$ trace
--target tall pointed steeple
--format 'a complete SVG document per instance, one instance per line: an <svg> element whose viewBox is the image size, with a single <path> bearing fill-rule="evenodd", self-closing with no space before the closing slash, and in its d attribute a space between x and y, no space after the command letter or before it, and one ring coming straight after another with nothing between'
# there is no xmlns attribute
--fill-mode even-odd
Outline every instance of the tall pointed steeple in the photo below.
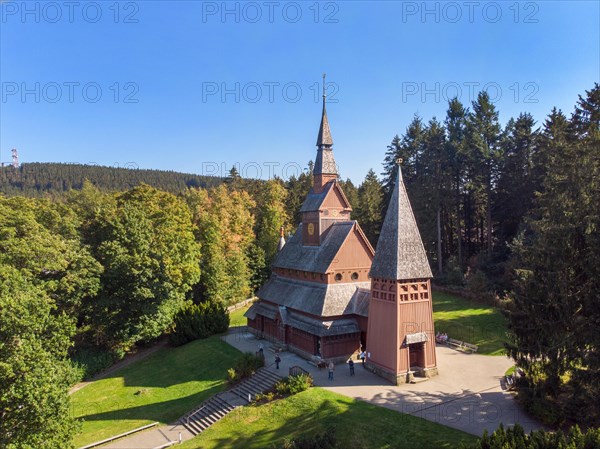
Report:
<svg viewBox="0 0 600 449"><path fill-rule="evenodd" d="M323 74L323 103L322 116L317 141L317 154L313 170L315 191L319 192L323 190L324 185L333 180L337 179L338 173L332 149L333 142L326 111L326 91L325 74Z"/></svg>
<svg viewBox="0 0 600 449"><path fill-rule="evenodd" d="M398 168L396 181L378 242L374 259L371 267L370 276L380 278L399 280L433 278L432 274L421 238L413 213L402 177L401 160L397 160Z"/></svg>
<svg viewBox="0 0 600 449"><path fill-rule="evenodd" d="M326 75L323 73L323 92L322 96L323 100L322 116L316 145L320 148L320 147L327 146L331 147L333 144L333 142L327 116L326 107L326 86L325 79Z"/></svg>

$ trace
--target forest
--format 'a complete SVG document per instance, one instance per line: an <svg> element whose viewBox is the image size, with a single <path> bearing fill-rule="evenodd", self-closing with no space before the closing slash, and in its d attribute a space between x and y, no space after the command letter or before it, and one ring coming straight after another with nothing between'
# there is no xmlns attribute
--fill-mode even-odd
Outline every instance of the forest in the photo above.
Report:
<svg viewBox="0 0 600 449"><path fill-rule="evenodd" d="M289 179L243 180L234 168L226 179L159 171L53 164L28 164L0 168L0 424L0 447L62 447L69 447L75 424L68 414L68 389L73 383L121 358L136 345L148 344L173 331L176 314L193 304L231 304L250 297L270 274L269 266L276 252L280 228L291 234L300 220L299 209L312 184L309 161L307 172ZM600 425L600 336L597 331L600 315L600 87L598 83L579 97L570 115L554 108L540 125L526 112L501 125L498 110L483 91L470 106L451 99L445 119L414 117L404 132L394 137L385 151L381 176L371 169L361 183L339 179L353 209L353 219L357 219L375 248L395 174L397 158L403 158L403 176L435 277L434 283L464 289L500 306L510 322L507 351L526 373L518 394L527 406L555 425L576 421L589 425Z"/></svg>

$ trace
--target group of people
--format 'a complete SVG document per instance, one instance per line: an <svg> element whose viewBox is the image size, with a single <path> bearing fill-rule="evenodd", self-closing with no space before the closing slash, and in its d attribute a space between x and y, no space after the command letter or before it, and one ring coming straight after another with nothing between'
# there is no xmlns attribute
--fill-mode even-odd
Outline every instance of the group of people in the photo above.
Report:
<svg viewBox="0 0 600 449"><path fill-rule="evenodd" d="M436 342L446 344L448 340L448 335L445 333L436 332Z"/></svg>
<svg viewBox="0 0 600 449"><path fill-rule="evenodd" d="M330 360L327 365L328 371L328 379L333 382L334 376L335 364ZM261 343L259 343L257 354L256 355L264 360L264 345ZM355 376L354 362L351 357L348 362L350 372L350 376ZM365 364L366 354L364 350L361 350L358 355L358 359L362 361L363 367ZM280 368L281 359L279 354L275 354L275 361L276 369Z"/></svg>

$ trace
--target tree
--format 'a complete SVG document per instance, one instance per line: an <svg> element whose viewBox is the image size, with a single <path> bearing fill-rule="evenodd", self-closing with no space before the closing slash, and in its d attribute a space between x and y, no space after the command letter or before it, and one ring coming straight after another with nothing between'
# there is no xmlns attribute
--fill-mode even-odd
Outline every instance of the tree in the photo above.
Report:
<svg viewBox="0 0 600 449"><path fill-rule="evenodd" d="M467 159L471 176L471 187L478 210L477 219L480 232L479 238L481 249L486 248L488 255L492 254L493 242L492 231L493 227L492 218L492 193L495 184L498 164L501 154L499 143L501 129L496 108L490 100L487 92L483 91L479 93L476 101L472 103L473 110L469 115L467 125L468 147L469 152Z"/></svg>
<svg viewBox="0 0 600 449"><path fill-rule="evenodd" d="M76 378L67 359L67 353L74 330L74 323L63 313L57 313L56 306L42 288L31 283L14 268L0 263L0 447L8 449L29 449L34 448L59 449L72 448L72 439L76 426L69 409L68 389Z"/></svg>
<svg viewBox="0 0 600 449"><path fill-rule="evenodd" d="M288 193L280 180L269 180L263 185L259 195L256 199L256 222L255 231L257 243L264 251L265 255L266 265L269 267L277 251L277 246L279 241L281 228L287 226L288 222L288 218L285 205Z"/></svg>
<svg viewBox="0 0 600 449"><path fill-rule="evenodd" d="M459 269L462 271L463 261L463 231L464 213L463 200L465 164L466 122L468 111L456 97L449 102L445 124L447 135L446 151L449 159L452 172L453 191L452 195L455 211L454 210L456 235L456 255Z"/></svg>
<svg viewBox="0 0 600 449"><path fill-rule="evenodd" d="M98 340L107 343L109 347L124 351L137 342L146 341L159 337L171 324L174 316L183 304L187 293L198 280L200 273L200 251L194 237L190 211L183 201L171 194L143 185L117 196L117 207L115 216L109 218L102 231L106 238L96 250L98 259L105 268L102 278L102 288L97 299L91 300L89 306L92 312L89 319L95 331Z"/></svg>
<svg viewBox="0 0 600 449"><path fill-rule="evenodd" d="M201 189L193 189L186 193L185 198L192 213L196 229L196 237L202 248L200 264L203 267L199 283L194 287L194 298L196 302L208 301L219 302L228 305L248 298L252 290L250 284L252 276L248 259L250 247L256 238L253 231L255 219L252 213L255 203L246 191L230 191L222 185L208 192Z"/></svg>
<svg viewBox="0 0 600 449"><path fill-rule="evenodd" d="M544 159L548 164L542 187L526 220L526 228L514 245L516 273L513 296L507 310L511 338L511 342L507 347L510 355L529 373L528 377L538 396L556 398L565 390L569 396L570 407L566 410L576 411L577 416L569 416L595 426L600 422L600 413L597 406L600 395L597 379L600 375L600 338L597 331L600 314L597 301L600 284L600 191L597 186L600 175L600 136L597 131L600 114L600 103L596 102L595 108L590 108L598 94L597 84L585 100L580 99L569 126L565 127L564 116L555 110L546 122L541 138ZM571 381L565 386L563 377L568 371ZM586 123L586 117L597 117Z"/></svg>
<svg viewBox="0 0 600 449"><path fill-rule="evenodd" d="M533 117L529 114L520 114L516 121L511 119L506 126L501 143L503 156L493 208L496 212L496 218L498 222L499 237L505 242L511 242L516 236L525 215L531 208L534 195L533 163L538 143L538 132L533 129L535 123Z"/></svg>
<svg viewBox="0 0 600 449"><path fill-rule="evenodd" d="M54 301L58 311L67 313L75 322L78 318L81 302L85 299L96 295L100 287L100 274L103 268L92 256L88 247L82 244L78 232L78 218L70 208L60 203L51 203L47 200L34 200L21 197L0 198L0 262L18 269L24 277L44 290Z"/></svg>
<svg viewBox="0 0 600 449"><path fill-rule="evenodd" d="M383 188L374 171L370 169L358 190L358 206L356 212L356 218L373 247L376 247L382 224L383 192Z"/></svg>

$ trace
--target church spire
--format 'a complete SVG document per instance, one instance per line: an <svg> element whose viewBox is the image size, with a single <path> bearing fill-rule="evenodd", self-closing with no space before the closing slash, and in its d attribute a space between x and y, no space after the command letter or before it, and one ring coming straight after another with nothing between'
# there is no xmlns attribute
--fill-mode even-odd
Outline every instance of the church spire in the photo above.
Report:
<svg viewBox="0 0 600 449"><path fill-rule="evenodd" d="M398 168L396 181L378 242L370 273L371 278L382 278L396 280L421 279L433 277L417 225L413 213L402 177L401 165L402 159L397 160Z"/></svg>
<svg viewBox="0 0 600 449"><path fill-rule="evenodd" d="M326 81L325 83L326 74L323 74L323 92L322 96L323 100L322 116L317 141L317 147L321 148L325 146L331 147L333 144L333 142L327 116L326 109Z"/></svg>
<svg viewBox="0 0 600 449"><path fill-rule="evenodd" d="M338 173L333 153L332 147L333 143L329 126L326 110L326 91L325 74L323 74L323 106L322 115L317 142L317 154L313 170L314 180L314 189L317 193L321 192L326 184L337 179Z"/></svg>

